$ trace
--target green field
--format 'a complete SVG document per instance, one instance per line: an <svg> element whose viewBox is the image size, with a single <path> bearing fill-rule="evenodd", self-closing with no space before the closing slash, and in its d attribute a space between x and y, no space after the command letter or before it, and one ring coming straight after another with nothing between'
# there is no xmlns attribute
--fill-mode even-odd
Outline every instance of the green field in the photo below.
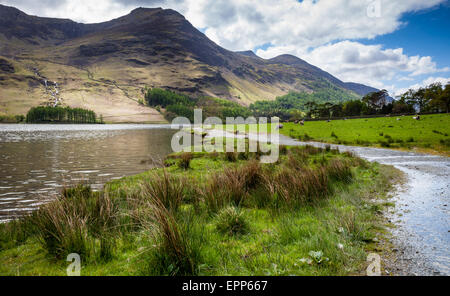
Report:
<svg viewBox="0 0 450 296"><path fill-rule="evenodd" d="M450 152L450 114L422 115L420 120L414 120L412 116L375 118L366 119L332 120L331 122L323 121L307 121L303 127L299 124L290 123L286 123L280 132L287 136L305 141L316 141L347 145L370 146L410 150L415 150L446 155L448 156Z"/></svg>
<svg viewBox="0 0 450 296"><path fill-rule="evenodd" d="M348 153L340 154L337 150L308 147L281 148L282 156L277 164L258 164L258 153L224 154L190 154L174 155L166 160L166 170L158 169L110 183L103 192L92 192L84 186L66 190L58 200L45 206L22 221L0 225L0 275L65 275L67 266L66 255L78 252L82 257L82 275L344 275L361 274L366 266L367 253L376 248L378 253L383 251L374 238L382 238L386 230L383 217L379 214L384 207L391 206L387 199L387 193L398 172L391 168L368 163Z"/></svg>

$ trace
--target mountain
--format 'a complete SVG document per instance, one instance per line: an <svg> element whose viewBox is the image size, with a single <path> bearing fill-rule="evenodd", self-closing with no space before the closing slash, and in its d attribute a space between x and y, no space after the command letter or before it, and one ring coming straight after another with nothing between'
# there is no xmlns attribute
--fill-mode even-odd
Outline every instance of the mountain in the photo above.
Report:
<svg viewBox="0 0 450 296"><path fill-rule="evenodd" d="M210 96L223 98L247 105L258 100L272 100L291 91L311 93L322 88L336 88L344 90L350 98L358 98L371 88L362 85L345 83L328 73L294 56L283 55L268 60L260 58L250 51L242 52L233 52L220 47L195 28L180 14L174 10L157 8L137 8L128 15L106 22L95 24L82 24L66 19L45 18L28 15L15 8L0 5L0 113L13 114L25 113L30 107L42 104L59 104L92 109L109 121L164 121L163 117L155 110L142 105L144 89L148 87L158 87L188 94L192 96Z"/></svg>
<svg viewBox="0 0 450 296"><path fill-rule="evenodd" d="M361 84L351 82L348 82L344 83L346 89L353 91L362 96L363 96L369 93L379 91L378 89L368 86Z"/></svg>

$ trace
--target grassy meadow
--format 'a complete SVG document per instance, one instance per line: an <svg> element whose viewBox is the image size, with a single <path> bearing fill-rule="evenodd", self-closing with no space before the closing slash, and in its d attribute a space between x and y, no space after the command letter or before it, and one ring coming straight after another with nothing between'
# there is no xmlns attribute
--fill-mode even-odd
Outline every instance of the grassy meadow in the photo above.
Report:
<svg viewBox="0 0 450 296"><path fill-rule="evenodd" d="M66 275L66 256L71 253L79 253L82 259L81 275L346 275L361 274L366 266L367 252L379 247L375 238L384 236L386 227L382 214L383 208L393 205L388 201L388 191L398 173L392 168L366 162L349 153L342 153L329 147L323 149L308 146L304 147L281 147L281 159L275 164L259 164L260 153L186 153L171 155L165 160L163 167L107 184L103 192L93 192L86 184L64 189L60 198L21 220L0 225L0 275Z"/></svg>
<svg viewBox="0 0 450 296"><path fill-rule="evenodd" d="M279 131L283 134L298 139L306 141L315 141L347 145L370 146L410 150L415 150L446 155L450 155L450 114L437 114L435 115L422 115L420 120L415 120L411 116L374 118L366 119L332 120L331 122L323 121L316 121L306 122L304 126L298 124L290 123L284 124L284 128Z"/></svg>
<svg viewBox="0 0 450 296"><path fill-rule="evenodd" d="M434 115L422 115L420 120L414 120L412 116L387 117L373 118L340 120L322 121L307 121L304 126L290 122L291 123L283 123L283 128L279 130L281 134L306 142L311 141L346 145L365 146L389 148L445 155L450 156L450 114L436 114ZM224 129L231 132L235 130L242 132L249 132L249 125L229 125L227 126L218 126L214 128ZM252 127L254 132L258 131L263 133L270 132L270 126L262 125L257 127Z"/></svg>

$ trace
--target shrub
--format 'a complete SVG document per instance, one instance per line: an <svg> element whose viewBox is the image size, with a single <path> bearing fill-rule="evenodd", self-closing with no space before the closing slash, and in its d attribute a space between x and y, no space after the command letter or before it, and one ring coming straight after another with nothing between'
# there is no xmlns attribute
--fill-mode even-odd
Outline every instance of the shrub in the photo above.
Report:
<svg viewBox="0 0 450 296"><path fill-rule="evenodd" d="M223 234L234 235L241 235L249 233L249 224L246 219L241 209L233 206L230 206L225 208L220 211L216 218L216 228L219 232Z"/></svg>
<svg viewBox="0 0 450 296"><path fill-rule="evenodd" d="M186 170L190 168L190 164L193 157L192 153L188 152L184 152L186 153L182 153L179 158L180 158L179 163L178 161L178 166L182 169Z"/></svg>
<svg viewBox="0 0 450 296"><path fill-rule="evenodd" d="M236 162L237 160L237 153L235 152L226 152L225 155L225 160L229 161L230 162Z"/></svg>

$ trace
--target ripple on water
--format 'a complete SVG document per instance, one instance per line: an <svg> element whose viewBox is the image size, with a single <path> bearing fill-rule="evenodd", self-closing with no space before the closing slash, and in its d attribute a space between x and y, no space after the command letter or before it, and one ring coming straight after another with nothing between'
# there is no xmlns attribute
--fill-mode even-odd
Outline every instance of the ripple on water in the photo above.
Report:
<svg viewBox="0 0 450 296"><path fill-rule="evenodd" d="M101 190L104 183L113 178L117 179L147 171L150 167L134 161L133 158L145 159L149 157L163 158L171 152L170 141L176 130L171 130L169 125L0 125L0 211L0 221L10 220L34 209L44 201L48 201L61 192L61 188L79 183L91 183L93 190ZM32 209L29 205L33 200L35 204Z"/></svg>

